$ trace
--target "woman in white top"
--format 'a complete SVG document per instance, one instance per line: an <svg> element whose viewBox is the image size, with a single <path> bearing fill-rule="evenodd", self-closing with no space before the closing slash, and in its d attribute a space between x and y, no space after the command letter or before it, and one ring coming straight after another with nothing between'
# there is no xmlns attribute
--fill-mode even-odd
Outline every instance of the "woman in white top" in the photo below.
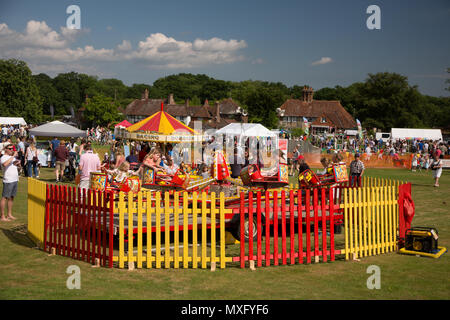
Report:
<svg viewBox="0 0 450 320"><path fill-rule="evenodd" d="M442 173L442 162L439 158L438 156L434 155L434 159L432 163L431 164L431 168L433 171L433 176L435 180L435 184L434 185L435 187L439 187L439 179Z"/></svg>
<svg viewBox="0 0 450 320"><path fill-rule="evenodd" d="M32 177L34 171L34 174L35 178L39 178L38 167L38 151L36 147L34 142L29 145L29 146L26 151L25 157L27 169L27 175L28 177Z"/></svg>

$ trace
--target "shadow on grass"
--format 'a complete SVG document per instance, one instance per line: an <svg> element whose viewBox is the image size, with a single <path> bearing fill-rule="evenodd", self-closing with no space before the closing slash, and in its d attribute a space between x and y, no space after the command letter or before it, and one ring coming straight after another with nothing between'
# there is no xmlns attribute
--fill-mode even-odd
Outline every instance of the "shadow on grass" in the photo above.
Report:
<svg viewBox="0 0 450 320"><path fill-rule="evenodd" d="M8 229L6 228L0 228L1 230L4 234L10 241L14 243L28 248L32 248L36 247L36 244L28 237L27 232L27 226L28 225L24 224L23 225L19 225Z"/></svg>

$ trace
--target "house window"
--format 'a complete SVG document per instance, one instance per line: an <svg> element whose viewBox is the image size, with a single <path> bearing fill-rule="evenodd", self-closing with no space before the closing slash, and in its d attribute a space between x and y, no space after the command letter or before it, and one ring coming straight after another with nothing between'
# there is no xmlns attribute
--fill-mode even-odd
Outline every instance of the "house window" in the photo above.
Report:
<svg viewBox="0 0 450 320"><path fill-rule="evenodd" d="M283 117L283 121L290 123L296 122L298 121L298 117L296 116L286 116L288 117Z"/></svg>
<svg viewBox="0 0 450 320"><path fill-rule="evenodd" d="M324 117L321 118L321 123L326 123L326 118Z"/></svg>

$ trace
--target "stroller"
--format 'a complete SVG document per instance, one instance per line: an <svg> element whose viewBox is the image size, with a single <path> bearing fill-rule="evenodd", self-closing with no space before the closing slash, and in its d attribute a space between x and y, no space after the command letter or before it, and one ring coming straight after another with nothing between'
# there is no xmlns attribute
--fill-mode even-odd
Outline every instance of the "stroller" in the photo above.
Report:
<svg viewBox="0 0 450 320"><path fill-rule="evenodd" d="M74 155L73 154L69 154L69 156L67 160L66 161L66 167L64 171L64 175L63 178L68 181L72 181L75 179L76 173L76 160Z"/></svg>

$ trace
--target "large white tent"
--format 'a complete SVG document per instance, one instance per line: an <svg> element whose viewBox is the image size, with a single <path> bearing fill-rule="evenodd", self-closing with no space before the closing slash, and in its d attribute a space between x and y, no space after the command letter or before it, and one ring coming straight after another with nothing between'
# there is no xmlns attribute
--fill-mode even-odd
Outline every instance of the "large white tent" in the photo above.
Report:
<svg viewBox="0 0 450 320"><path fill-rule="evenodd" d="M30 134L39 137L85 137L87 132L80 130L75 127L69 125L59 121L53 121L34 128L30 130Z"/></svg>
<svg viewBox="0 0 450 320"><path fill-rule="evenodd" d="M220 135L222 134L227 135L231 135L247 137L274 137L278 135L262 125L257 123L232 123L216 131L215 135Z"/></svg>
<svg viewBox="0 0 450 320"><path fill-rule="evenodd" d="M0 117L0 125L28 125L22 117Z"/></svg>
<svg viewBox="0 0 450 320"><path fill-rule="evenodd" d="M440 129L420 129L400 128L391 128L391 140L408 139L413 139L432 140L434 141L438 140L442 141L442 134Z"/></svg>

